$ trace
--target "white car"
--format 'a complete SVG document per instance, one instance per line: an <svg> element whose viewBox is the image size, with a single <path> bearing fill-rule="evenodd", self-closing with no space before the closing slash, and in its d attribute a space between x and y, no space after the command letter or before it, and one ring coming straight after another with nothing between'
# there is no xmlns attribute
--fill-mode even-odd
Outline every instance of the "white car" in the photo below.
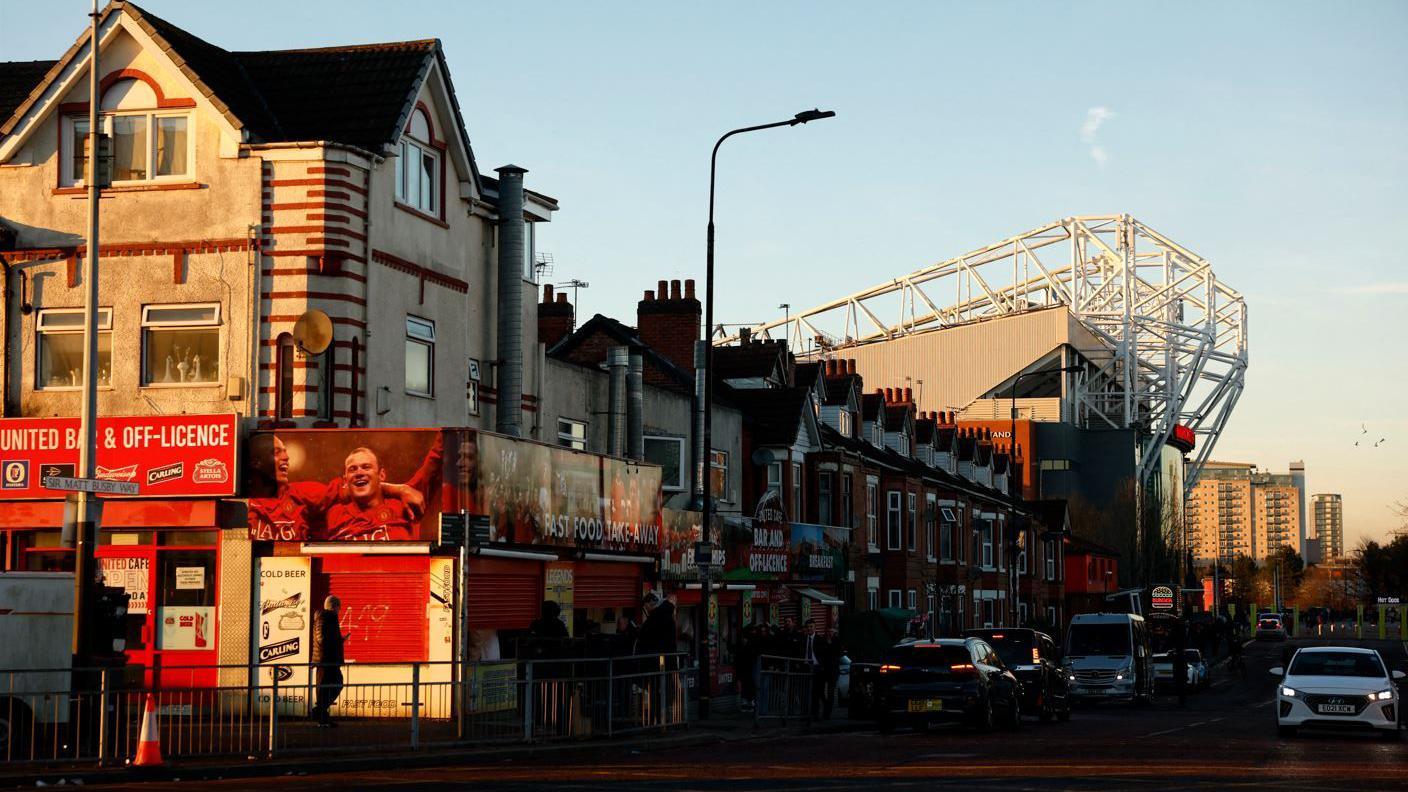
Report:
<svg viewBox="0 0 1408 792"><path fill-rule="evenodd" d="M1195 649L1184 649L1184 655L1187 666L1187 691L1194 691L1200 690L1207 686L1209 681L1209 673L1200 651ZM1155 679L1160 685L1173 683L1173 672L1174 666L1173 651L1153 655L1154 663Z"/></svg>
<svg viewBox="0 0 1408 792"><path fill-rule="evenodd" d="M1283 736L1293 736L1301 726L1353 727L1374 729L1387 739L1398 739L1400 735L1399 718L1400 703L1395 681L1405 678L1404 671L1387 671L1381 656L1374 650L1355 647L1327 646L1302 648L1295 653L1287 669L1276 667L1269 672L1282 677L1278 691L1277 731Z"/></svg>

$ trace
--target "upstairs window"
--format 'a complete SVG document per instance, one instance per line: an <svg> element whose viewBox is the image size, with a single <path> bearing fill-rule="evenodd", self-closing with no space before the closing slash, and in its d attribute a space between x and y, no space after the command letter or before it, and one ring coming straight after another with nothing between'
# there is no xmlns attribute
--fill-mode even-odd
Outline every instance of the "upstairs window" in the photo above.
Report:
<svg viewBox="0 0 1408 792"><path fill-rule="evenodd" d="M836 525L833 512L833 494L835 473L827 471L818 472L817 503L817 521L823 525Z"/></svg>
<svg viewBox="0 0 1408 792"><path fill-rule="evenodd" d="M208 384L218 383L220 376L220 305L216 303L171 305L149 305L143 307L143 386Z"/></svg>
<svg viewBox="0 0 1408 792"><path fill-rule="evenodd" d="M580 451L585 451L587 447L587 439L586 435L587 427L585 422L563 418L558 418L558 445Z"/></svg>
<svg viewBox="0 0 1408 792"><path fill-rule="evenodd" d="M143 182L184 179L189 177L194 156L194 140L190 132L191 118L189 110L172 110L158 109L161 100L145 81L126 78L115 83L106 90L101 99L99 121L101 131L111 138L112 184L119 186ZM74 116L63 119L64 170L60 179L67 187L85 184L88 159L89 123L86 117Z"/></svg>
<svg viewBox="0 0 1408 792"><path fill-rule="evenodd" d="M892 490L887 492L887 540L886 549L891 550L901 550L903 528L902 527L902 502L903 492Z"/></svg>
<svg viewBox="0 0 1408 792"><path fill-rule="evenodd" d="M83 351L84 309L45 309L38 312L37 329L37 344L36 389L66 389L82 387L84 370ZM111 308L99 308L97 320L98 337L97 341L98 387L111 387Z"/></svg>
<svg viewBox="0 0 1408 792"><path fill-rule="evenodd" d="M434 140L432 126L423 109L417 108L412 114L398 148L395 167L395 197L398 202L423 213L439 216L441 200L441 151Z"/></svg>
<svg viewBox="0 0 1408 792"><path fill-rule="evenodd" d="M658 465L662 468L662 489L667 492L682 492L687 488L686 474L690 470L685 458L686 448L686 440L680 437L647 435L642 438L645 462Z"/></svg>
<svg viewBox="0 0 1408 792"><path fill-rule="evenodd" d="M434 397L434 357L436 337L435 322L413 316L406 317L405 366L405 389L407 393L420 396Z"/></svg>

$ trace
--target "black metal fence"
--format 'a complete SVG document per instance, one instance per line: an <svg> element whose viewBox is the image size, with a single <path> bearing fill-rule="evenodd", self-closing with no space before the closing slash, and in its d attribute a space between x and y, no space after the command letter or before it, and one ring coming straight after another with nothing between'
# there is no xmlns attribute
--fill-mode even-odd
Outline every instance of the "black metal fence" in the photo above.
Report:
<svg viewBox="0 0 1408 792"><path fill-rule="evenodd" d="M447 746L594 738L681 726L687 721L686 684L691 670L683 654L618 657L487 661L469 663L351 664L341 667L344 678L326 725L317 716L319 668L309 665L165 667L158 684L127 669L0 671L0 763L127 762L136 756L145 717L153 717L164 759L233 756L262 758L285 754Z"/></svg>

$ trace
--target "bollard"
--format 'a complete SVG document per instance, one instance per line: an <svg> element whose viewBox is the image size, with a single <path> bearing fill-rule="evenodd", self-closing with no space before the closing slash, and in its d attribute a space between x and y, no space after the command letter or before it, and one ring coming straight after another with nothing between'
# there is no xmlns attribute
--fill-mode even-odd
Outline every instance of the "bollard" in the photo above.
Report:
<svg viewBox="0 0 1408 792"><path fill-rule="evenodd" d="M525 742L532 742L533 736L534 702L533 675L533 661L529 660L525 665L524 675L523 718L523 736Z"/></svg>
<svg viewBox="0 0 1408 792"><path fill-rule="evenodd" d="M278 725L278 700L279 694L278 689L279 675L275 666L271 676L270 712L267 754L271 759L275 754L276 746L276 737Z"/></svg>
<svg viewBox="0 0 1408 792"><path fill-rule="evenodd" d="M608 738L614 735L614 690L615 686L614 675L614 658L608 658L607 689L607 701L606 705L607 721L607 734Z"/></svg>
<svg viewBox="0 0 1408 792"><path fill-rule="evenodd" d="M101 671L99 697L99 728L97 758L99 767L103 766L106 759L109 723L108 712L108 700L111 668L105 668Z"/></svg>

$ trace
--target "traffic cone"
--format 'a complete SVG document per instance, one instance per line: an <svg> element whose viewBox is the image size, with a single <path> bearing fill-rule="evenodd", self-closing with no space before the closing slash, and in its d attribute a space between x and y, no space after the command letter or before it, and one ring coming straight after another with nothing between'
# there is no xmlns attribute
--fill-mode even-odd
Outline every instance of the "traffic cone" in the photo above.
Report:
<svg viewBox="0 0 1408 792"><path fill-rule="evenodd" d="M160 745L160 738L158 726L158 718L154 697L150 692L147 696L136 755L133 762L134 766L159 766L163 764Z"/></svg>

